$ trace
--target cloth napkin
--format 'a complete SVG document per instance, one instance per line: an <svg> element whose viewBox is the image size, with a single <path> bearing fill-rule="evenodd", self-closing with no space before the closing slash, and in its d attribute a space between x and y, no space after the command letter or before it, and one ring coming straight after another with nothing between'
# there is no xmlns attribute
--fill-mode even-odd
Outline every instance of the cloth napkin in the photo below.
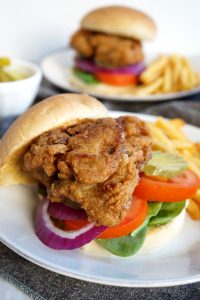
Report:
<svg viewBox="0 0 200 300"><path fill-rule="evenodd" d="M86 282L57 274L42 268L26 260L13 252L4 245L0 243L0 276L15 285L26 293L32 298L36 300L66 300L64 299L81 300L105 299L114 300L118 299L145 300L200 300L200 283L174 287L164 288L131 288L115 287ZM110 109L132 112L138 111L144 113L160 115L167 117L179 117L183 118L188 122L200 127L200 95L186 100L173 101L162 103L152 103L144 104L140 103L132 104L124 102L115 103L103 101L106 106ZM56 90L46 84L41 88L37 101L51 95L57 94L61 90ZM13 116L8 118L0 120L0 134L1 136L14 120L17 116Z"/></svg>

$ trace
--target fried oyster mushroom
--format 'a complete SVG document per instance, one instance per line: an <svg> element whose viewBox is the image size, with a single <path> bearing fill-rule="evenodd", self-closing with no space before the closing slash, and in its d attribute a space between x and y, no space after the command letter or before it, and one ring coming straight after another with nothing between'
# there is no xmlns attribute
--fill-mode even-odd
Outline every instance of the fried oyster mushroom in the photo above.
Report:
<svg viewBox="0 0 200 300"><path fill-rule="evenodd" d="M33 177L46 186L49 200L53 202L62 202L66 199L79 203L82 208L86 211L89 221L94 221L97 225L114 226L120 223L127 213L131 204L132 194L139 180L139 174L144 164L151 158L151 138L144 122L134 117L125 116L116 119L110 118L104 118L95 120L91 119L86 119L76 125L69 127L62 127L43 133L32 142L24 156L24 169L32 174Z"/></svg>

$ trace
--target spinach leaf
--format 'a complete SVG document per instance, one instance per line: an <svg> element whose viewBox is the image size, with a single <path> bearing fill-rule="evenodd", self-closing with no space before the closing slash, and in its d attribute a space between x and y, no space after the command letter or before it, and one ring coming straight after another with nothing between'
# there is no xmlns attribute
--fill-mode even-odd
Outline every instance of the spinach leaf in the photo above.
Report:
<svg viewBox="0 0 200 300"><path fill-rule="evenodd" d="M161 209L158 213L157 215L153 216L150 220L148 224L148 226L158 226L163 225L169 222L174 218L179 215L184 208L186 202L184 201L180 201L182 202L167 202L163 203Z"/></svg>
<svg viewBox="0 0 200 300"><path fill-rule="evenodd" d="M132 237L136 236L137 233L146 226L148 225L150 218L157 215L160 210L162 206L162 202L148 202L148 214L144 222L129 235Z"/></svg>
<svg viewBox="0 0 200 300"><path fill-rule="evenodd" d="M147 230L147 226L146 226L138 232L134 237L129 236L131 235L120 237L121 238L103 239L97 239L96 241L107 250L113 254L121 257L125 257L134 255L141 247L145 239L146 234Z"/></svg>
<svg viewBox="0 0 200 300"><path fill-rule="evenodd" d="M143 228L147 227L148 223L148 219L146 218L144 222L138 227L129 234L131 237L135 237Z"/></svg>
<svg viewBox="0 0 200 300"><path fill-rule="evenodd" d="M100 82L95 78L95 76L94 75L83 71L78 69L74 69L74 74L85 83L88 84L96 84Z"/></svg>
<svg viewBox="0 0 200 300"><path fill-rule="evenodd" d="M148 213L147 218L150 219L152 217L157 215L162 208L163 203L161 202L148 202Z"/></svg>

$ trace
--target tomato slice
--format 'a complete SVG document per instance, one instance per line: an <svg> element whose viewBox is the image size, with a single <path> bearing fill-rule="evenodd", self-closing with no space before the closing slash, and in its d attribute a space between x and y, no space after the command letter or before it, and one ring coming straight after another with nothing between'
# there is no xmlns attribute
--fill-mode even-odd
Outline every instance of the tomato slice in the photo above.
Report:
<svg viewBox="0 0 200 300"><path fill-rule="evenodd" d="M167 181L161 181L152 177L142 176L134 192L134 195L151 201L170 202L176 202L185 200L193 196L196 192L196 191L200 186L200 178L190 170L187 170L180 176L171 179Z"/></svg>
<svg viewBox="0 0 200 300"><path fill-rule="evenodd" d="M65 220L64 223L66 227L67 230L78 230L83 227L89 224L88 220L86 219L82 219L78 220Z"/></svg>
<svg viewBox="0 0 200 300"><path fill-rule="evenodd" d="M146 218L148 210L148 206L147 201L134 196L132 202L131 207L127 215L119 225L112 227L109 228L98 237L100 238L114 238L123 236L127 235L142 224ZM78 230L90 223L86 220L86 219L84 220L66 220L64 221L66 228L66 230Z"/></svg>
<svg viewBox="0 0 200 300"><path fill-rule="evenodd" d="M98 237L99 238L105 238L103 239L111 238L115 238L127 235L142 224L145 220L147 215L148 209L148 205L146 200L141 199L138 197L134 196L132 202L131 207L128 213L121 223L119 225L112 227L109 228Z"/></svg>
<svg viewBox="0 0 200 300"><path fill-rule="evenodd" d="M114 73L99 72L95 73L96 78L101 81L107 84L118 86L121 86L134 85L137 83L137 79L136 75L132 74L128 74Z"/></svg>

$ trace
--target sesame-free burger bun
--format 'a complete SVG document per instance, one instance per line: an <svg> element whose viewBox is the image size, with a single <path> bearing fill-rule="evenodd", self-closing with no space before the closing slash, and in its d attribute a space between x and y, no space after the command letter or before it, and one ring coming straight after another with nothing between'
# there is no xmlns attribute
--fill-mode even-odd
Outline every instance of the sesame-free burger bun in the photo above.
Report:
<svg viewBox="0 0 200 300"><path fill-rule="evenodd" d="M0 141L0 185L23 184L30 183L34 180L22 169L23 161L23 156L28 146L32 141L34 139L43 133L57 127L66 126L70 126L77 123L80 120L84 118L100 118L108 115L107 109L98 101L94 98L87 95L75 94L62 94L53 96L46 99L33 106L26 112L19 117L12 125Z"/></svg>
<svg viewBox="0 0 200 300"><path fill-rule="evenodd" d="M81 28L87 30L99 32L125 37L127 37L139 40L151 40L155 37L156 31L156 26L154 22L150 17L143 13L137 10L131 8L119 6L110 6L106 7L102 7L94 10L90 12L82 19L81 24Z"/></svg>

